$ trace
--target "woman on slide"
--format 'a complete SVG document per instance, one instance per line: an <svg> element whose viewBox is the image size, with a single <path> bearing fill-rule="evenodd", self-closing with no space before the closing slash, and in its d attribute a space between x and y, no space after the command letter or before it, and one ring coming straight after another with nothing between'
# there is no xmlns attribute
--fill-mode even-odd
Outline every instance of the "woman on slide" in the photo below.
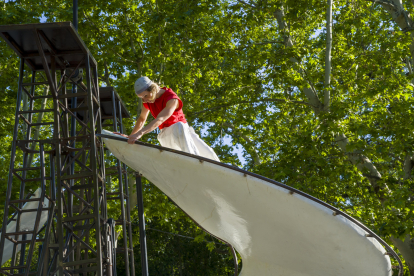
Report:
<svg viewBox="0 0 414 276"><path fill-rule="evenodd" d="M193 128L188 125L183 112L183 104L180 98L169 88L165 87L161 88L147 77L141 77L135 83L134 87L136 95L143 100L143 108L139 117L136 122L135 126L129 136L120 133L116 133L128 138L128 143L132 144L139 139L145 134L150 132L159 127L160 131L157 138L162 146L201 156L218 161L220 161L213 149L198 137ZM150 111L155 119L143 128L147 118Z"/></svg>

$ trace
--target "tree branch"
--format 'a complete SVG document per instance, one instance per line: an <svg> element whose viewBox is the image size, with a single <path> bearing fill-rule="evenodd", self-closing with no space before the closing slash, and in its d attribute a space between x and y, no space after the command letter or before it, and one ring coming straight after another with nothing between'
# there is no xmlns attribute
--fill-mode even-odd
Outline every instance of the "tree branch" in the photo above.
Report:
<svg viewBox="0 0 414 276"><path fill-rule="evenodd" d="M138 64L136 61L130 60L123 57L118 53L116 52L114 53L118 56L125 62L131 63ZM114 48L113 50L115 50Z"/></svg>
<svg viewBox="0 0 414 276"><path fill-rule="evenodd" d="M86 14L84 10L83 13L83 14L85 18L91 26L95 28L98 32L98 33L102 33L99 27L98 28L92 20L90 20L90 19Z"/></svg>
<svg viewBox="0 0 414 276"><path fill-rule="evenodd" d="M190 115L195 115L206 112L217 110L222 108L240 104L251 104L263 102L273 102L288 103L303 104L301 105L313 106L309 103L304 101L291 101L283 99L262 99L264 100L252 101L241 101L233 103L229 103L220 105L217 105L211 108L205 109L204 110L192 113L187 113Z"/></svg>
<svg viewBox="0 0 414 276"><path fill-rule="evenodd" d="M244 146L247 152L249 153L253 160L255 166L256 166L261 164L261 160L259 155L252 140L247 136L243 134L239 131L236 128L233 124L227 122L223 122L223 125L227 127L232 129L233 133L239 137L241 137L246 143L248 148L245 147L247 146Z"/></svg>
<svg viewBox="0 0 414 276"><path fill-rule="evenodd" d="M259 45L276 44L284 44L284 42L282 41L264 41L266 42L253 43L249 45L237 47L236 49L240 50L248 48L254 45Z"/></svg>
<svg viewBox="0 0 414 276"><path fill-rule="evenodd" d="M241 0L237 0L237 2L238 2L245 5L253 8L258 8L256 6L245 2L246 1Z"/></svg>
<svg viewBox="0 0 414 276"><path fill-rule="evenodd" d="M411 173L413 168L414 162L413 163L413 158L412 154L407 154L404 161L404 180L411 179Z"/></svg>
<svg viewBox="0 0 414 276"><path fill-rule="evenodd" d="M291 57L289 60L297 66L296 70L300 73L304 80L310 85L311 89L305 88L303 90L308 99L309 103L313 106L316 114L318 114L323 106L318 97L317 96L317 92L305 69L301 65L299 61L296 57ZM279 29L282 33L284 38L284 44L287 49L293 47L293 43L288 32L288 27L284 19L284 11L283 6L275 12L274 16L278 22Z"/></svg>
<svg viewBox="0 0 414 276"><path fill-rule="evenodd" d="M381 194L380 189L388 193L390 192L388 186L384 184L380 186L377 180L381 180L382 178L381 174L369 158L362 154L355 151L349 152L346 148L349 142L348 138L342 133L340 133L334 138L337 144L344 153L348 156L348 160L354 165L355 165L360 172L368 179L372 187L376 193L381 202L384 202L385 200L384 194Z"/></svg>
<svg viewBox="0 0 414 276"><path fill-rule="evenodd" d="M396 8L394 4L389 1L385 0L365 0L367 1L375 3L373 4L378 3L384 6L388 6L388 7L396 10Z"/></svg>

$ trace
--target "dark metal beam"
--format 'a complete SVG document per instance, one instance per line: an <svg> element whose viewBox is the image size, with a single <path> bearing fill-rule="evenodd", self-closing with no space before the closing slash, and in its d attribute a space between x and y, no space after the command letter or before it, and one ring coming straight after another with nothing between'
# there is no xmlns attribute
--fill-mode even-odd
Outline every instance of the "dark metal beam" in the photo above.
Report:
<svg viewBox="0 0 414 276"><path fill-rule="evenodd" d="M141 175L138 173L136 173L136 182L138 211L139 225L140 238L141 260L141 270L142 276L147 276L149 275L148 270L147 247L146 242L145 221L144 210L143 201L143 197L142 184Z"/></svg>
<svg viewBox="0 0 414 276"><path fill-rule="evenodd" d="M17 143L17 140L13 139L10 165L8 179L8 185L6 193L5 212L4 210L3 222L9 221L8 220L10 199L11 197L13 177L13 172L15 160ZM18 113L20 109L22 92L22 87L24 72L24 61L22 58L20 62L18 85L17 97L16 106L15 121L13 137L17 138L18 132L19 118ZM5 239L5 235L1 235L0 244L0 249L4 248ZM6 233L7 223L3 223L2 229L2 233ZM2 260L3 254L3 250L0 250L0 261Z"/></svg>
<svg viewBox="0 0 414 276"><path fill-rule="evenodd" d="M73 24L76 30L78 30L78 0L73 0Z"/></svg>

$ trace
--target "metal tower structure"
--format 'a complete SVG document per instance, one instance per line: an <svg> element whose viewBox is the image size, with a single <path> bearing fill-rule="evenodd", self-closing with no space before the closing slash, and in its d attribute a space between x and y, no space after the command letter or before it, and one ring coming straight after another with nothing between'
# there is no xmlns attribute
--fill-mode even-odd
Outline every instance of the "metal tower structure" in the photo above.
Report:
<svg viewBox="0 0 414 276"><path fill-rule="evenodd" d="M113 253L123 254L125 259L125 271L126 275L135 275L134 257L132 237L132 230L130 214L131 210L127 170L126 165L121 163L118 159L114 157L107 151L105 158L106 166L106 198L107 202L115 201L120 210L120 214L114 213L108 210L108 217L117 217L117 219L111 221L111 225L120 225L122 234L122 247L118 246ZM122 119L131 117L120 97L113 87L99 87L101 118L103 123L101 127L114 132L124 132ZM84 101L85 96L79 95L76 100L80 102ZM85 115L85 111L79 111L77 115L83 118ZM114 275L116 270L116 263L113 263ZM112 182L111 180L113 176L116 181ZM68 99L70 104L72 102Z"/></svg>
<svg viewBox="0 0 414 276"><path fill-rule="evenodd" d="M3 220L2 234L0 241L0 260L4 260L0 269L0 273L8 275L89 275L112 275L112 262L114 238L107 223L104 152L100 139L95 135L95 131L101 132L102 126L98 80L97 63L70 22L0 26L0 35L21 59L20 63L15 122L10 167ZM80 93L71 93L66 88L71 84L76 85ZM5 256L10 250L12 255L10 262ZM49 87L49 91L38 88L43 86ZM77 105L71 105L76 97ZM37 188L33 196L29 193ZM15 215L9 220L10 216L14 211Z"/></svg>

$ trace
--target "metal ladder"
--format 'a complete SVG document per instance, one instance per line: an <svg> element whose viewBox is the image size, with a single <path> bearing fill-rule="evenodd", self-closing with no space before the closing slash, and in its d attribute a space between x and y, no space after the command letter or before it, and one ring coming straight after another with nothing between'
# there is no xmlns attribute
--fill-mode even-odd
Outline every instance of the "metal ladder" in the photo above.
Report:
<svg viewBox="0 0 414 276"><path fill-rule="evenodd" d="M97 64L70 22L53 23L0 26L0 34L21 59L20 65L16 112L5 209L3 221L8 221L13 209L18 211L9 223L16 223L16 230L8 231L7 224L3 223L0 245L0 261L5 255L5 243L13 242L13 257L0 267L0 273L8 275L106 275L111 268L111 257L108 253L108 233L106 209L105 170L103 147L95 132L102 130ZM29 214L29 210L35 214L32 231L22 231L21 227L25 215ZM40 197L33 198L27 197L29 189L40 186ZM33 139L31 132L33 127L41 127L44 137ZM47 95L39 95L38 85L48 85L51 89ZM51 99L51 106L47 108L38 103L42 99ZM79 89L79 93L69 93L66 87L71 84ZM38 205L34 208L23 207L34 202ZM31 75L30 81L24 82L25 75ZM19 239L31 235L30 239L19 241ZM45 154L49 155L49 162L45 161ZM35 154L37 158L31 159L30 154ZM46 114L45 119L41 118L40 114ZM18 250L23 245L19 258ZM75 79L76 73L82 77ZM48 171L50 176L46 177Z"/></svg>
<svg viewBox="0 0 414 276"><path fill-rule="evenodd" d="M43 109L34 109L39 106L36 100L44 99L44 96L36 96L36 74L35 70L31 72L31 82L23 83L23 75L24 63L21 59L17 99L15 123L13 134L13 140L6 198L5 209L3 220L8 222L3 224L0 242L0 260L8 253L4 249L7 243L12 243L12 250L10 266L1 268L3 273L9 275L24 275L35 274L29 270L35 265L38 271L43 269L46 250L41 250L48 247L49 235L55 208L55 192L53 149L51 139L37 140L31 139L33 127L51 125L51 122L33 122L34 115L42 116L39 114L50 111ZM33 185L27 184L35 182L39 187L34 195L28 191ZM49 155L48 169L51 176L46 176L45 152ZM35 251L39 251L36 263L32 263ZM38 155L37 162L33 162L33 155ZM45 151L45 143L49 146L51 150ZM19 199L14 197L19 188ZM13 217L9 220L9 214L15 211ZM14 230L9 229L11 225L15 223ZM33 222L32 226L28 225L28 221ZM30 92L24 87L30 86Z"/></svg>

